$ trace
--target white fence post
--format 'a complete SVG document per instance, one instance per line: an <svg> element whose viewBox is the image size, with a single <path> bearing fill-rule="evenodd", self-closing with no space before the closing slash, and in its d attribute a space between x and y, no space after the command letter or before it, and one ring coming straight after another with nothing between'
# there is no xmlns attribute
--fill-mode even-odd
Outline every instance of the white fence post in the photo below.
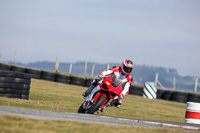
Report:
<svg viewBox="0 0 200 133"><path fill-rule="evenodd" d="M110 65L108 63L106 66L107 71L109 69Z"/></svg>
<svg viewBox="0 0 200 133"><path fill-rule="evenodd" d="M194 93L198 92L197 91L198 82L198 78L196 78L195 82Z"/></svg>
<svg viewBox="0 0 200 133"><path fill-rule="evenodd" d="M58 57L56 57L55 70L55 72L59 72L59 66Z"/></svg>
<svg viewBox="0 0 200 133"><path fill-rule="evenodd" d="M92 78L93 76L94 71L95 67L95 64L93 64L91 75Z"/></svg>
<svg viewBox="0 0 200 133"><path fill-rule="evenodd" d="M15 50L14 58L13 65L15 65L16 60L17 50Z"/></svg>
<svg viewBox="0 0 200 133"><path fill-rule="evenodd" d="M176 90L176 78L174 76L173 81L173 89Z"/></svg>
<svg viewBox="0 0 200 133"><path fill-rule="evenodd" d="M157 88L158 77L158 73L156 72L154 84L154 87Z"/></svg>
<svg viewBox="0 0 200 133"><path fill-rule="evenodd" d="M84 72L84 76L86 76L87 70L87 61L85 61L85 67Z"/></svg>
<svg viewBox="0 0 200 133"><path fill-rule="evenodd" d="M69 70L69 74L71 74L72 68L72 64L70 64Z"/></svg>
<svg viewBox="0 0 200 133"><path fill-rule="evenodd" d="M158 78L158 74L157 72L155 76L154 87L157 88L157 83L164 91L165 89L161 83L159 82Z"/></svg>
<svg viewBox="0 0 200 133"><path fill-rule="evenodd" d="M158 81L157 82L162 89L165 90L166 90L162 84Z"/></svg>

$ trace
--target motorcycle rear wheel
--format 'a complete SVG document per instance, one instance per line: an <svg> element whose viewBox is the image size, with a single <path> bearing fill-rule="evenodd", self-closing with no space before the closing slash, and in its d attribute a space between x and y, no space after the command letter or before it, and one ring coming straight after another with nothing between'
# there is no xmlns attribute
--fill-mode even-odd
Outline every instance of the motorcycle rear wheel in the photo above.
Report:
<svg viewBox="0 0 200 133"><path fill-rule="evenodd" d="M97 111L106 99L106 97L102 95L97 99L97 100L89 109L85 111L85 113L92 114L94 114L95 111Z"/></svg>

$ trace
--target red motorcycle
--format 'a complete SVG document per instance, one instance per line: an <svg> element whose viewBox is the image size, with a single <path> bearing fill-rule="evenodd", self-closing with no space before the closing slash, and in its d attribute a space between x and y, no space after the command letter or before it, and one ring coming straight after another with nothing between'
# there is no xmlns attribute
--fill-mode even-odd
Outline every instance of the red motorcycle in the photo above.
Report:
<svg viewBox="0 0 200 133"><path fill-rule="evenodd" d="M82 113L95 114L93 113L99 110L103 112L104 109L108 106L114 103L115 101L121 93L122 91L122 86L115 86L112 81L112 76L109 76L105 78L104 77L103 81L92 90L91 94L88 95L82 105L79 107L78 112L78 113Z"/></svg>

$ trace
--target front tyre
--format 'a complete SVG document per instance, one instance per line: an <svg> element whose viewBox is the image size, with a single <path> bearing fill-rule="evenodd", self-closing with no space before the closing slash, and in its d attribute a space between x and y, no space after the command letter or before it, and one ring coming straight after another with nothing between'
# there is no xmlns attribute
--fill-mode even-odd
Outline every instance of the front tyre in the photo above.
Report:
<svg viewBox="0 0 200 133"><path fill-rule="evenodd" d="M102 95L97 99L97 100L89 109L85 111L85 113L92 114L94 114L95 111L97 111L106 99L106 97Z"/></svg>
<svg viewBox="0 0 200 133"><path fill-rule="evenodd" d="M85 113L85 109L83 109L83 104L79 107L78 112L79 113Z"/></svg>

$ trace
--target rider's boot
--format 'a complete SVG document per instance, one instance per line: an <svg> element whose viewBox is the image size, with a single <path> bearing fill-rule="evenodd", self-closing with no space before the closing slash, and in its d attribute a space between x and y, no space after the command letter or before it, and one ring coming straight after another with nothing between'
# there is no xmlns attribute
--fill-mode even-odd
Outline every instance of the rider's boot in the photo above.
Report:
<svg viewBox="0 0 200 133"><path fill-rule="evenodd" d="M122 107L121 106L121 103L117 103L115 106L118 108Z"/></svg>
<svg viewBox="0 0 200 133"><path fill-rule="evenodd" d="M102 79L94 79L91 84L89 88L84 92L81 94L85 97L87 97L92 91L95 87L96 85L97 87L98 82Z"/></svg>
<svg viewBox="0 0 200 133"><path fill-rule="evenodd" d="M120 108L122 103L122 100L119 101L117 98L115 101L111 102L110 106L114 106L118 108Z"/></svg>
<svg viewBox="0 0 200 133"><path fill-rule="evenodd" d="M90 86L86 91L81 94L85 97L86 97L91 93L94 88L94 85L90 85Z"/></svg>
<svg viewBox="0 0 200 133"><path fill-rule="evenodd" d="M115 103L115 107L120 108L122 103L122 100L123 98L121 94L116 101Z"/></svg>

